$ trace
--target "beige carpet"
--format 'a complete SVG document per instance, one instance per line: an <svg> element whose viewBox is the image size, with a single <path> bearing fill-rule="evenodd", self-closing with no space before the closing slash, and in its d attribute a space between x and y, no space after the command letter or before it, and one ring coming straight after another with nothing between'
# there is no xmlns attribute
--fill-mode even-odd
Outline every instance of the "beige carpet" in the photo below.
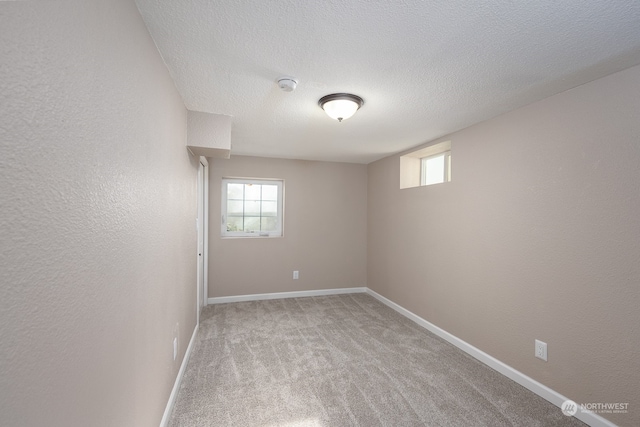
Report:
<svg viewBox="0 0 640 427"><path fill-rule="evenodd" d="M291 427L382 426L585 426L580 421L566 416L556 407L417 325L366 294L343 295L222 304L204 309L201 325L170 422L171 427L232 426Z"/></svg>

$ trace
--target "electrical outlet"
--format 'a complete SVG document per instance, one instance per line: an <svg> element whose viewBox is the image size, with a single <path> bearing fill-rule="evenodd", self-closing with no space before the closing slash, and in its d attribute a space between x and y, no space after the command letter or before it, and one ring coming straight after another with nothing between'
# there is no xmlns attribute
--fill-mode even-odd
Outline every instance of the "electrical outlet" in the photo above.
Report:
<svg viewBox="0 0 640 427"><path fill-rule="evenodd" d="M536 339L535 342L535 357L536 357L545 361L547 361L547 343L540 341Z"/></svg>
<svg viewBox="0 0 640 427"><path fill-rule="evenodd" d="M178 350L177 341L177 337L175 337L173 341L173 359L175 362L177 355L177 348Z"/></svg>
<svg viewBox="0 0 640 427"><path fill-rule="evenodd" d="M293 270L293 279L295 280L299 279L299 271L295 270L294 272Z"/></svg>

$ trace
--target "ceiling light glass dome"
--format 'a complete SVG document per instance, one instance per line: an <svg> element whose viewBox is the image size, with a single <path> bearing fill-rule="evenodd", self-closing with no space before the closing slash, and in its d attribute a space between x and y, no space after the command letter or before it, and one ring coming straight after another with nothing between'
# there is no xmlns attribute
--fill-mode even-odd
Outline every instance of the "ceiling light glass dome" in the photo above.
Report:
<svg viewBox="0 0 640 427"><path fill-rule="evenodd" d="M321 98L318 103L321 108L325 111L328 116L340 122L353 116L356 112L364 103L363 99L356 95L344 93L329 94Z"/></svg>

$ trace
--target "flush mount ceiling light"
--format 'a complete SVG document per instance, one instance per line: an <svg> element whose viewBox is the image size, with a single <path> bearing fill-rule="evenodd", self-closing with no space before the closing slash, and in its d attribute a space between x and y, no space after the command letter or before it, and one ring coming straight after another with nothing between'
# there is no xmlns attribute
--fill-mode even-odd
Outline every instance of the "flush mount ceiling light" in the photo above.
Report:
<svg viewBox="0 0 640 427"><path fill-rule="evenodd" d="M356 95L345 93L336 93L334 94L326 95L319 100L318 104L326 113L330 117L340 122L353 116L355 113L364 103L363 99Z"/></svg>

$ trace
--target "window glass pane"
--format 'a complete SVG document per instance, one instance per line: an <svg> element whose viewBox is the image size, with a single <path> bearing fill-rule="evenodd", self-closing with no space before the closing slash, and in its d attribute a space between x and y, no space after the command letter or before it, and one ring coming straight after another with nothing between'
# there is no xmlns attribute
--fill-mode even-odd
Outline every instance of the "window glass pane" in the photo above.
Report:
<svg viewBox="0 0 640 427"><path fill-rule="evenodd" d="M222 227L222 236L236 236L257 237L262 233L277 233L281 236L282 228L282 199L282 181L270 181L234 179L223 179L222 213L226 220Z"/></svg>
<svg viewBox="0 0 640 427"><path fill-rule="evenodd" d="M243 184L239 184L229 183L227 186L227 198L229 199L242 200L243 198L244 186Z"/></svg>
<svg viewBox="0 0 640 427"><path fill-rule="evenodd" d="M260 231L260 217L245 217L245 222L244 220L245 228L244 232L245 231L249 232L250 231Z"/></svg>
<svg viewBox="0 0 640 427"><path fill-rule="evenodd" d="M246 184L245 187L245 200L260 200L261 196L261 188L262 186L258 184Z"/></svg>
<svg viewBox="0 0 640 427"><path fill-rule="evenodd" d="M227 231L243 231L243 217L227 217Z"/></svg>
<svg viewBox="0 0 640 427"><path fill-rule="evenodd" d="M427 185L439 183L444 183L445 159L445 154L434 157L425 159L423 165L426 169L425 181L424 185Z"/></svg>
<svg viewBox="0 0 640 427"><path fill-rule="evenodd" d="M246 201L244 205L246 206L244 206L245 212L244 210L245 215L258 216L260 215L260 201Z"/></svg>
<svg viewBox="0 0 640 427"><path fill-rule="evenodd" d="M261 231L276 231L277 227L277 218L275 217L262 217L261 220Z"/></svg>
<svg viewBox="0 0 640 427"><path fill-rule="evenodd" d="M229 200L227 203L227 214L230 215L240 215L240 217L243 213L243 205L244 205L243 201L237 201Z"/></svg>
<svg viewBox="0 0 640 427"><path fill-rule="evenodd" d="M278 186L276 185L262 185L262 200L265 200L276 201L278 196Z"/></svg>
<svg viewBox="0 0 640 427"><path fill-rule="evenodd" d="M262 215L265 216L277 216L277 202L275 201L263 201L262 204Z"/></svg>

